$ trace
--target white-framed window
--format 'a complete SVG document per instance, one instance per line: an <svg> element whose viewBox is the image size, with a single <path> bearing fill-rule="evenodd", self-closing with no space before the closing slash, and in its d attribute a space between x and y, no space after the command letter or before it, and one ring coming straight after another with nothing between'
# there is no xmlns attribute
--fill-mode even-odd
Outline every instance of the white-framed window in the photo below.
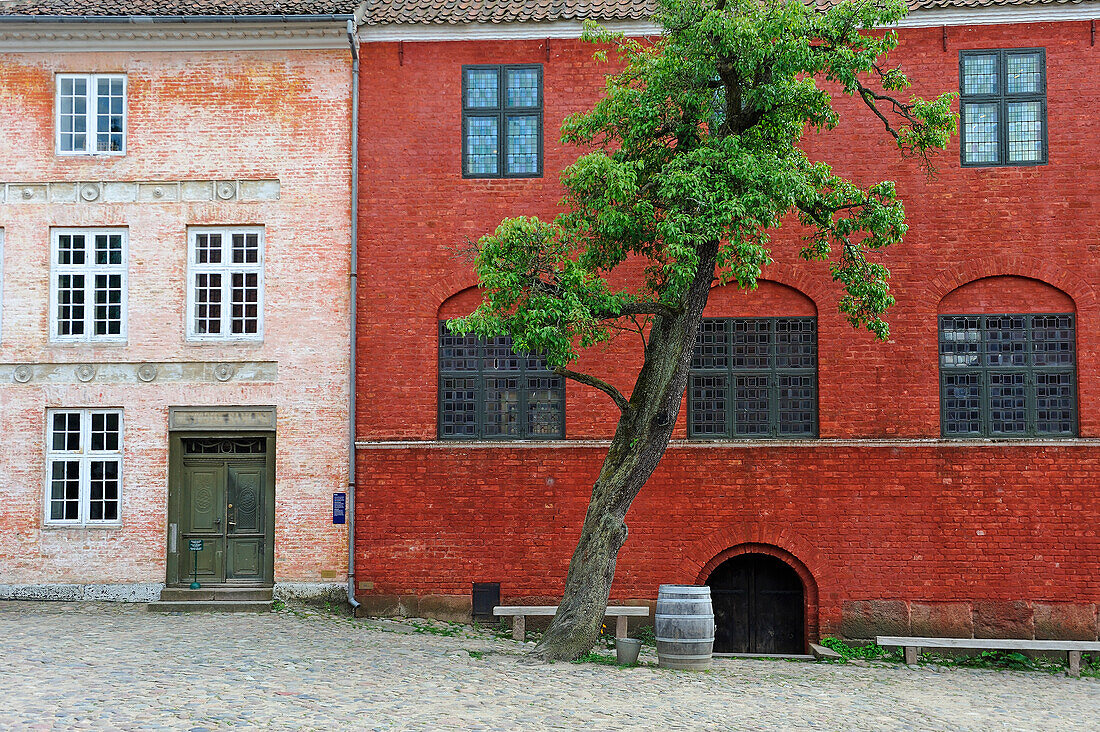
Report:
<svg viewBox="0 0 1100 732"><path fill-rule="evenodd" d="M263 290L264 230L258 227L191 227L189 231L188 259L187 340L202 341L261 341L263 337Z"/></svg>
<svg viewBox="0 0 1100 732"><path fill-rule="evenodd" d="M126 337L128 241L126 229L52 229L51 236L50 338L57 342L124 342Z"/></svg>
<svg viewBox="0 0 1100 732"><path fill-rule="evenodd" d="M117 409L52 409L47 411L46 492L46 524L69 525L89 525L116 524L120 522L121 504L123 429L122 411Z"/></svg>
<svg viewBox="0 0 1100 732"><path fill-rule="evenodd" d="M56 83L57 153L63 155L124 155L126 139L126 76L117 74L100 75L94 74L57 74Z"/></svg>

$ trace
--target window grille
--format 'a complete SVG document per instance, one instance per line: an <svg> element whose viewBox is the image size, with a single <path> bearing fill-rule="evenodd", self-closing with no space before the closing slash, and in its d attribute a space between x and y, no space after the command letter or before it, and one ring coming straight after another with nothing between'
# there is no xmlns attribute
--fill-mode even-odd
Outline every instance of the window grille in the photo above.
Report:
<svg viewBox="0 0 1100 732"><path fill-rule="evenodd" d="M691 365L688 401L688 429L690 438L811 438L817 436L817 334L815 318L769 318L725 319L705 318L701 323Z"/></svg>
<svg viewBox="0 0 1100 732"><path fill-rule="evenodd" d="M85 75L61 74L56 77L57 93L56 97L57 121L57 149L60 154L125 154L126 122L126 75Z"/></svg>
<svg viewBox="0 0 1100 732"><path fill-rule="evenodd" d="M489 339L453 334L439 322L439 436L443 439L556 439L564 437L564 387L562 377L550 371L543 356L514 354L510 336L499 336Z"/></svg>
<svg viewBox="0 0 1100 732"><path fill-rule="evenodd" d="M120 519L122 456L122 414L120 410L67 409L47 411L48 434L47 445L47 523L80 525L117 523Z"/></svg>
<svg viewBox="0 0 1100 732"><path fill-rule="evenodd" d="M127 282L127 238L125 230L112 229L94 230L55 229L51 233L51 340L62 342L103 341L126 341Z"/></svg>
<svg viewBox="0 0 1100 732"><path fill-rule="evenodd" d="M1062 437L1075 435L1077 430L1077 409L1075 367L1075 323L1073 314L1015 315L947 315L939 317L939 337L942 433L944 437Z"/></svg>
<svg viewBox="0 0 1100 732"><path fill-rule="evenodd" d="M963 166L1034 165L1047 163L1046 94L1045 49L960 51L961 127L959 131Z"/></svg>
<svg viewBox="0 0 1100 732"><path fill-rule="evenodd" d="M542 139L542 65L508 65L504 66L463 66L463 100L462 123L463 155L463 176L469 178L538 177L542 175L543 144Z"/></svg>
<svg viewBox="0 0 1100 732"><path fill-rule="evenodd" d="M263 340L263 229L239 228L217 229L202 227L189 230L189 245L188 340Z"/></svg>

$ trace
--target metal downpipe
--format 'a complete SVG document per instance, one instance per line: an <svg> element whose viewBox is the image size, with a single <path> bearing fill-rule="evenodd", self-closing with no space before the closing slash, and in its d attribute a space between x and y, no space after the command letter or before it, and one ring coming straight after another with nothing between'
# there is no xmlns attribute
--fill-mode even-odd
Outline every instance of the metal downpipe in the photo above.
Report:
<svg viewBox="0 0 1100 732"><path fill-rule="evenodd" d="M359 87L360 64L355 21L347 20L347 32L352 56L351 165L351 241L349 283L350 287L350 337L349 344L350 356L349 397L349 462L347 510L348 536L348 557L347 598L354 614L360 605L355 598L355 517L356 495L356 383L357 358L356 347L357 317L357 224L358 202L358 155Z"/></svg>

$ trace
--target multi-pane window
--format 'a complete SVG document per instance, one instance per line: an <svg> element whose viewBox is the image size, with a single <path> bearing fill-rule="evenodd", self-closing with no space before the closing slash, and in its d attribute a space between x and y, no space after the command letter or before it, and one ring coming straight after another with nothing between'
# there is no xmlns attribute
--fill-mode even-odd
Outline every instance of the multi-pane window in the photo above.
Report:
<svg viewBox="0 0 1100 732"><path fill-rule="evenodd" d="M51 340L65 342L98 341L126 341L127 278L127 238L125 229L93 229L89 230L53 229L52 233L51 264Z"/></svg>
<svg viewBox="0 0 1100 732"><path fill-rule="evenodd" d="M702 321L692 360L688 396L688 436L700 438L811 438L817 435L817 335L815 318L766 318L724 319L706 318Z"/></svg>
<svg viewBox="0 0 1100 732"><path fill-rule="evenodd" d="M189 229L189 277L187 331L190 340L263 340L262 306L263 300L263 230L254 228L203 228Z"/></svg>
<svg viewBox="0 0 1100 732"><path fill-rule="evenodd" d="M60 74L56 76L57 149L60 154L125 154L126 98L126 75L88 75Z"/></svg>
<svg viewBox="0 0 1100 732"><path fill-rule="evenodd" d="M968 166L1025 165L1044 164L1047 160L1045 53L1043 49L1016 49L1012 50L964 51L960 53L961 119L961 138L962 164Z"/></svg>
<svg viewBox="0 0 1100 732"><path fill-rule="evenodd" d="M46 523L79 525L117 523L120 519L122 456L122 412L118 410L60 409L47 412L47 456Z"/></svg>
<svg viewBox="0 0 1100 732"><path fill-rule="evenodd" d="M550 371L544 357L513 353L511 339L508 335L485 339L469 335L452 334L441 321L439 329L439 436L444 439L551 439L564 437L564 390L562 377Z"/></svg>
<svg viewBox="0 0 1100 732"><path fill-rule="evenodd" d="M542 65L507 65L503 66L463 66L463 102L462 125L463 147L463 176L468 177L537 177L542 175Z"/></svg>
<svg viewBox="0 0 1100 732"><path fill-rule="evenodd" d="M939 317L939 336L942 434L946 437L1040 437L1073 436L1077 428L1075 361L1075 324L1073 314L1037 314L1033 315L948 315Z"/></svg>

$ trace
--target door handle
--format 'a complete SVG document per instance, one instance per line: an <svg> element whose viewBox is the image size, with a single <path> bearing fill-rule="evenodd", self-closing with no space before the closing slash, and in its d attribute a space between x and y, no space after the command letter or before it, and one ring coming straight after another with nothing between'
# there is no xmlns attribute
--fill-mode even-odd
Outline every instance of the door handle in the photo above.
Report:
<svg viewBox="0 0 1100 732"><path fill-rule="evenodd" d="M234 520L235 516L234 518L228 518L227 522L230 529L236 526L236 521ZM228 511L233 511L233 504L228 504Z"/></svg>

